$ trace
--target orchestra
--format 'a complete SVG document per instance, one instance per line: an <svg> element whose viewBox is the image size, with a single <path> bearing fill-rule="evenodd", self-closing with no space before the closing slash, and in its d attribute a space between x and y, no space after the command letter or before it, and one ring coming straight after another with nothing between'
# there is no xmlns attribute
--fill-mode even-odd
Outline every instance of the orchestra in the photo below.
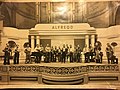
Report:
<svg viewBox="0 0 120 90"><path fill-rule="evenodd" d="M64 63L68 62L72 63L74 62L78 63L82 63L82 57L83 59L82 55L84 55L84 63L96 62L97 63L102 63L103 53L101 50L101 45L98 45L100 44L96 42L93 48L91 44L90 44L89 48L86 44L85 46L82 51L82 49L81 49L80 45L75 46L75 48L72 47L72 45L65 44L64 43L62 47L58 46L59 47L55 46L50 46L48 43L44 48L41 43L41 45L39 45L38 43L34 49L34 51L32 51L30 46L28 43L24 50L25 55L26 53L25 64L33 63L32 62L31 56L32 57L33 55L34 59L34 62L37 63L42 63L40 62L49 63L57 62ZM106 51L107 61L108 59L108 64L114 63L113 59L117 60L116 63L118 63L118 61L116 57L114 55L113 49L109 43L107 43ZM8 64L9 66L10 62L10 53L12 50L8 44L6 44L6 46L4 50L3 49L4 55L4 65ZM19 47L19 45L16 45L14 52L13 60L13 64L19 64L19 58L20 50L18 49Z"/></svg>

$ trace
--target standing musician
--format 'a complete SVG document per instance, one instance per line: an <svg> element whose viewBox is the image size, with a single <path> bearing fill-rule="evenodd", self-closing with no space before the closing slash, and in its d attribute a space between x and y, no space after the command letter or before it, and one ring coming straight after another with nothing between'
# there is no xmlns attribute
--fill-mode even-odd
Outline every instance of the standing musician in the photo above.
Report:
<svg viewBox="0 0 120 90"><path fill-rule="evenodd" d="M102 59L103 53L101 51L101 45L99 45L96 41L95 45L94 50L95 55L96 63L102 63Z"/></svg>
<svg viewBox="0 0 120 90"><path fill-rule="evenodd" d="M63 44L62 53L62 62L64 62L65 64L66 58L66 51L65 44Z"/></svg>
<svg viewBox="0 0 120 90"><path fill-rule="evenodd" d="M40 47L38 43L35 48L35 53L36 53L35 57L36 55L35 63L40 63L41 61L41 57L40 53L41 55L40 51Z"/></svg>
<svg viewBox="0 0 120 90"><path fill-rule="evenodd" d="M53 46L51 46L50 53L50 62L53 62L54 54L54 50Z"/></svg>
<svg viewBox="0 0 120 90"><path fill-rule="evenodd" d="M74 51L71 44L70 47L68 51L69 51L70 61L71 62L73 62L73 53Z"/></svg>
<svg viewBox="0 0 120 90"><path fill-rule="evenodd" d="M76 50L77 46L74 46L73 57L73 62L76 62L77 60L77 51Z"/></svg>
<svg viewBox="0 0 120 90"><path fill-rule="evenodd" d="M89 51L87 45L85 45L84 49L83 47L83 51L85 58L85 63L91 62L89 60Z"/></svg>
<svg viewBox="0 0 120 90"><path fill-rule="evenodd" d="M81 59L81 54L82 50L81 50L79 45L77 45L76 52L77 55L76 58L77 61L75 62L82 62Z"/></svg>
<svg viewBox="0 0 120 90"><path fill-rule="evenodd" d="M17 44L14 52L14 64L19 64L19 52L20 52L18 48L19 48L19 44L18 46Z"/></svg>
<svg viewBox="0 0 120 90"><path fill-rule="evenodd" d="M27 46L24 51L26 53L26 57L25 64L32 63L31 60L31 49L28 43Z"/></svg>
<svg viewBox="0 0 120 90"><path fill-rule="evenodd" d="M65 48L66 58L65 58L68 62L69 54L68 53L69 47L67 43Z"/></svg>
<svg viewBox="0 0 120 90"><path fill-rule="evenodd" d="M4 53L4 64L3 62L4 65L8 64L9 66L10 62L10 52L12 51L10 47L9 48L9 44L6 44L6 46L3 51Z"/></svg>
<svg viewBox="0 0 120 90"><path fill-rule="evenodd" d="M90 62L94 62L94 57L93 59L94 53L94 47L93 49L92 44L90 44L89 51L89 58Z"/></svg>
<svg viewBox="0 0 120 90"><path fill-rule="evenodd" d="M110 61L113 55L114 54L113 49L109 43L107 43L106 52L107 57L108 61L108 64L110 64Z"/></svg>
<svg viewBox="0 0 120 90"><path fill-rule="evenodd" d="M46 47L45 46L46 57L45 55L46 59L45 57L45 62L48 63L50 62L49 58L50 54L50 48L48 43Z"/></svg>
<svg viewBox="0 0 120 90"><path fill-rule="evenodd" d="M61 59L62 55L62 52L60 46L58 48L58 62L61 62L62 57Z"/></svg>
<svg viewBox="0 0 120 90"><path fill-rule="evenodd" d="M44 52L43 53L44 50L44 48L41 43L40 48L40 58L39 56L40 60L41 63L42 60L42 56L43 58L44 57ZM43 59L44 62L44 58Z"/></svg>
<svg viewBox="0 0 120 90"><path fill-rule="evenodd" d="M57 46L56 45L53 51L53 62L56 62L58 54Z"/></svg>

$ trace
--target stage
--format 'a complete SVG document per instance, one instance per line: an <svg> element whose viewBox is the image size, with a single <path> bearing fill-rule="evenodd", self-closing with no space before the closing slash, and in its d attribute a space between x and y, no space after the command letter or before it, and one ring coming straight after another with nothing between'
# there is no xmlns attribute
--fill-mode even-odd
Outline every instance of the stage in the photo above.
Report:
<svg viewBox="0 0 120 90"><path fill-rule="evenodd" d="M72 63L68 62L64 63L59 62L53 63L39 63L37 64L33 62L32 64L24 64L25 60L20 60L20 64L17 65L13 64L13 60L10 60L11 64L9 65L3 65L3 61L1 59L0 64L0 85L1 85L0 89L17 89L15 88L24 89L78 89L105 90L115 90L120 89L120 64L107 64L107 60L103 60L103 64L95 63L96 62L88 63Z"/></svg>
<svg viewBox="0 0 120 90"><path fill-rule="evenodd" d="M105 89L114 90L120 88L120 82L119 84L120 78L120 64L107 64L107 60L103 60L103 62L102 64L93 62L87 63L81 62L83 63L78 63L76 62L72 63L68 62L64 63L59 62L51 63L46 63L42 62L37 64L34 62L33 62L30 64L24 64L25 62L26 61L21 59L19 64L13 64L13 60L11 58L10 63L10 65L3 65L3 61L1 59L0 64L0 85L1 85L0 89L7 88L13 89L14 88L19 88L24 89L22 88L31 89L54 89L89 89L94 90L92 89L103 90L107 90Z"/></svg>

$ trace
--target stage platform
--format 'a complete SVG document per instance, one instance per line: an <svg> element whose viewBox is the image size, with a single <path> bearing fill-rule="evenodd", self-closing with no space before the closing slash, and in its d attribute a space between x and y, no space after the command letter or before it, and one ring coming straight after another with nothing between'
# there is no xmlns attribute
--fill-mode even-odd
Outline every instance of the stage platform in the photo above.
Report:
<svg viewBox="0 0 120 90"><path fill-rule="evenodd" d="M120 90L120 68L119 64L105 64L87 63L41 63L39 64L23 64L13 65L15 64L7 65L0 65L0 83L1 87L0 88L34 88L32 89L39 88L45 88L45 89L49 88L53 89L54 88L59 89L57 88L64 89L70 89L68 88L75 89L95 89L104 90L108 89L115 90L119 88Z"/></svg>

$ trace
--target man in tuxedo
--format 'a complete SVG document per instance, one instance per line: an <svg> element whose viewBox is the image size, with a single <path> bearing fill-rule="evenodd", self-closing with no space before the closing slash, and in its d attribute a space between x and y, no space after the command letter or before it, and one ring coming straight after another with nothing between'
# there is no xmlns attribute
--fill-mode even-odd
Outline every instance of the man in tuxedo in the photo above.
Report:
<svg viewBox="0 0 120 90"><path fill-rule="evenodd" d="M68 51L69 51L70 61L71 62L73 62L73 53L74 51L71 44L70 47Z"/></svg>
<svg viewBox="0 0 120 90"><path fill-rule="evenodd" d="M85 63L91 62L89 60L89 50L86 44L84 48L83 47L83 51L85 58Z"/></svg>
<svg viewBox="0 0 120 90"><path fill-rule="evenodd" d="M40 47L38 43L35 48L35 50L36 56L35 54L36 58L35 63L40 63L41 58L40 55Z"/></svg>
<svg viewBox="0 0 120 90"><path fill-rule="evenodd" d="M66 58L66 51L65 44L63 44L62 53L62 62L64 62L65 64Z"/></svg>
<svg viewBox="0 0 120 90"><path fill-rule="evenodd" d="M28 43L27 46L24 51L26 53L26 57L25 64L32 63L31 60L31 49Z"/></svg>
<svg viewBox="0 0 120 90"><path fill-rule="evenodd" d="M9 45L10 44L6 44L6 46L3 51L4 53L4 64L3 62L4 65L8 64L9 66L10 62L10 52L12 51Z"/></svg>
<svg viewBox="0 0 120 90"><path fill-rule="evenodd" d="M82 62L81 59L81 53L82 51L79 45L78 44L76 49L77 55L77 59L76 57L77 62Z"/></svg>
<svg viewBox="0 0 120 90"><path fill-rule="evenodd" d="M46 56L45 61L46 63L50 62L50 47L48 43L45 48Z"/></svg>
<svg viewBox="0 0 120 90"><path fill-rule="evenodd" d="M107 43L106 51L106 55L108 60L108 64L110 64L110 62L114 53L113 50L113 49L109 43Z"/></svg>
<svg viewBox="0 0 120 90"><path fill-rule="evenodd" d="M14 64L19 64L19 51L20 53L19 49L19 45L16 45L16 47L14 53Z"/></svg>

